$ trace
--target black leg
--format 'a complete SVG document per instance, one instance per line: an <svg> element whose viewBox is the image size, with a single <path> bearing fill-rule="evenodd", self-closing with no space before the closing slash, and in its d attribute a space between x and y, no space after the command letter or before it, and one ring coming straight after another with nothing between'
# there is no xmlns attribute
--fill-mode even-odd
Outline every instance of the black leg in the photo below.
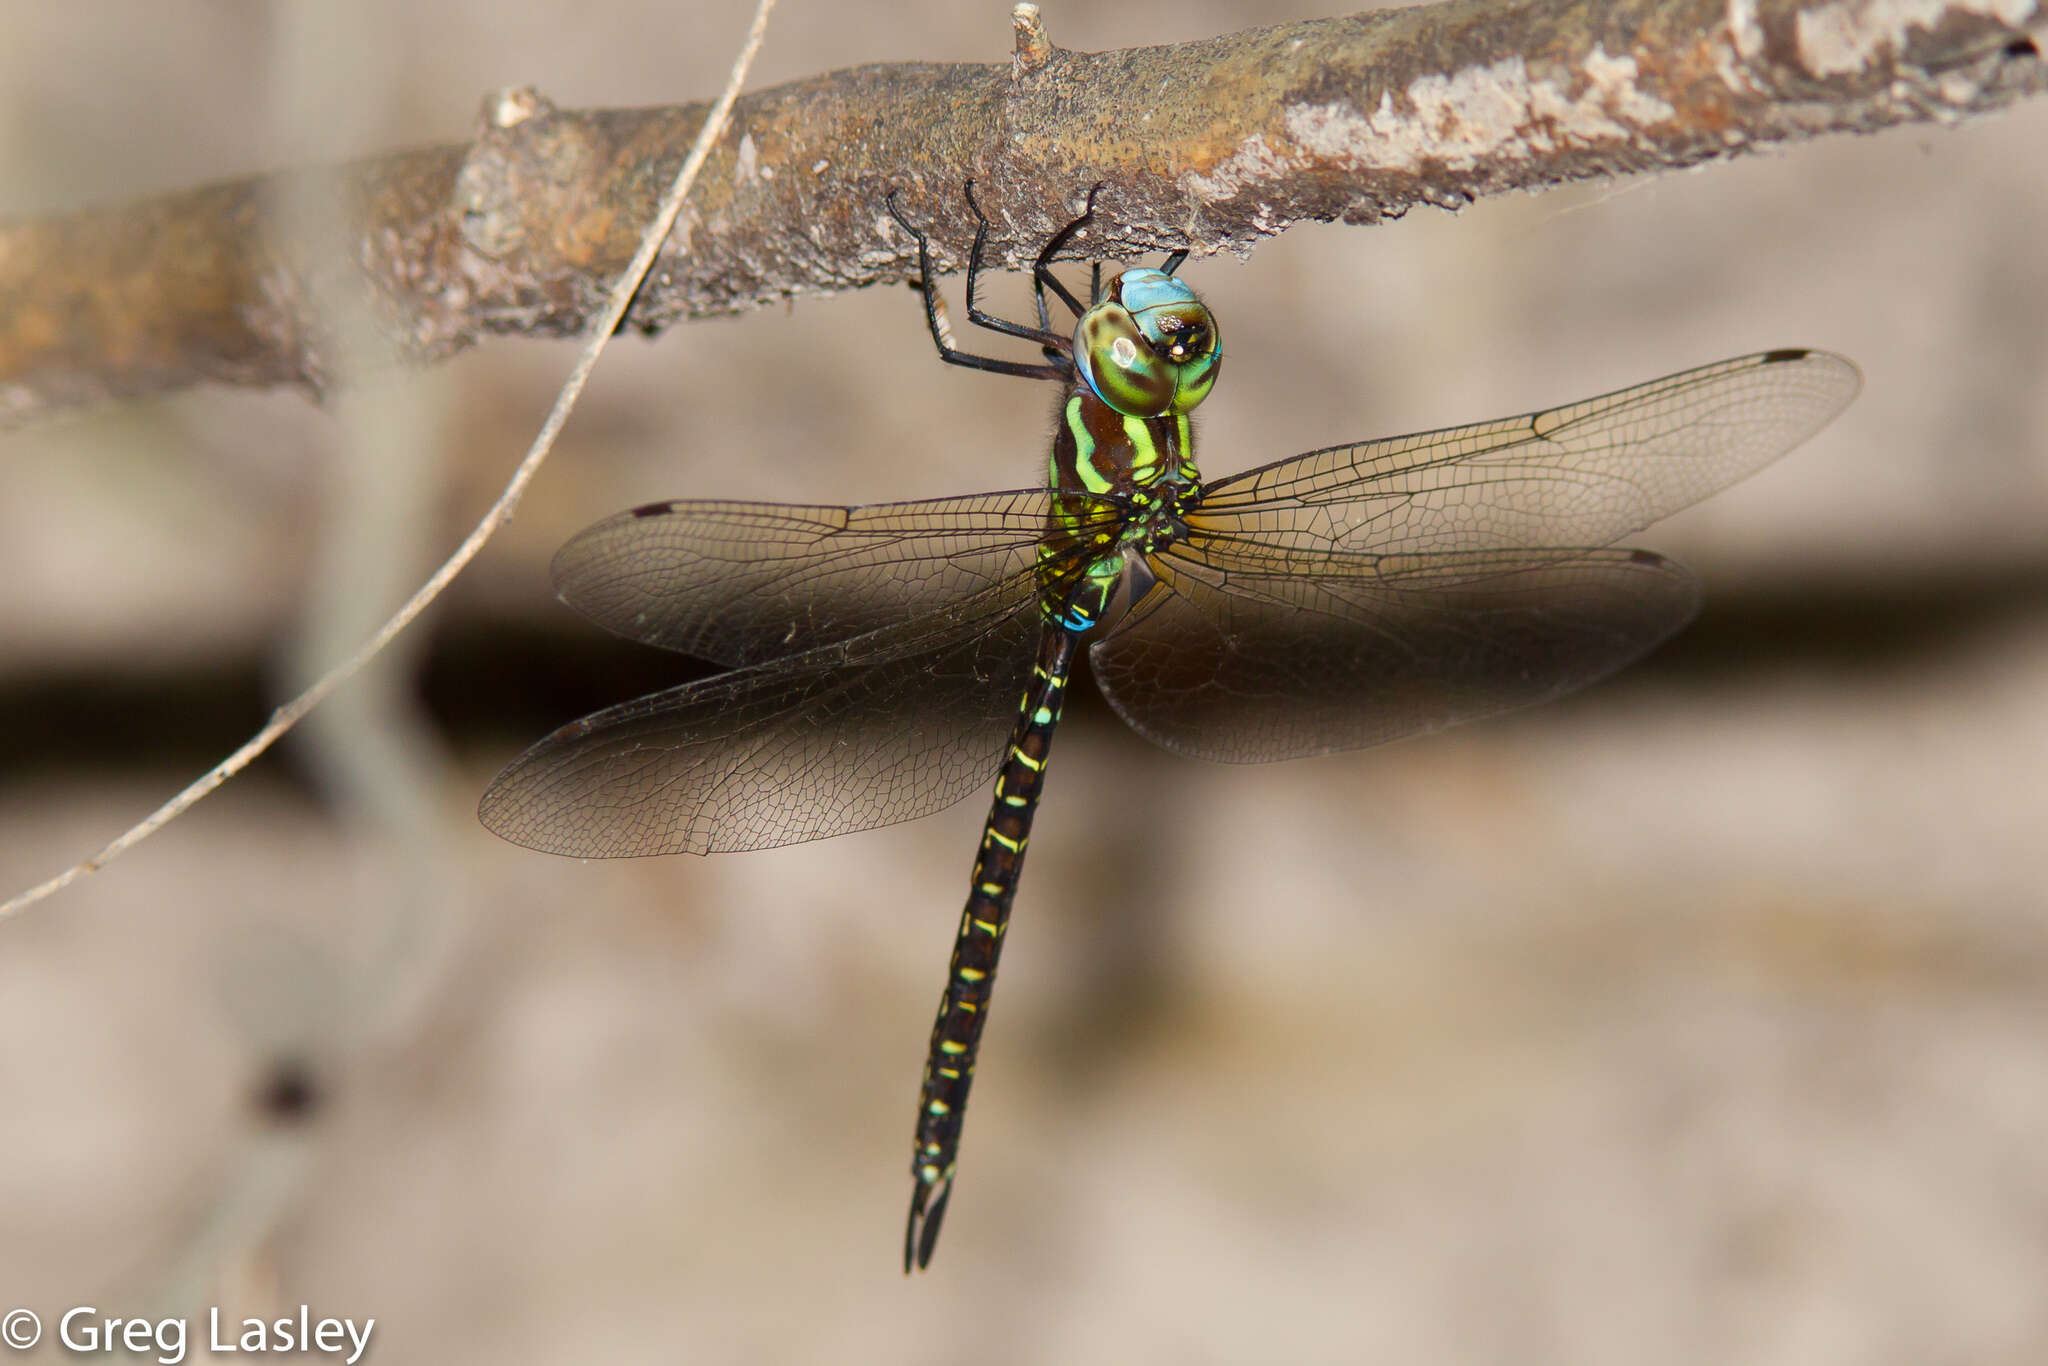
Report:
<svg viewBox="0 0 2048 1366"><path fill-rule="evenodd" d="M1048 242L1035 261L1033 271L1035 285L1040 293L1043 312L1042 294L1045 289L1050 288L1078 319L1087 310L1051 271L1052 260L1080 228L1093 218L1095 198L1102 187L1100 182L1089 191L1082 215L1068 224ZM1092 278L1091 299L1099 295L1099 264Z"/></svg>
<svg viewBox="0 0 2048 1366"><path fill-rule="evenodd" d="M1064 381L1071 376L1071 367L1062 353L1057 363L1033 364L971 354L955 348L943 320L943 304L938 288L927 235L910 223L897 204L896 193L891 190L885 201L891 215L918 244L920 280L928 326L942 362L999 374ZM986 327L973 305L974 287L988 226L983 217L970 258L968 290L970 316ZM1049 332L1042 333L1013 323L993 330L1008 331L1050 345L1045 338L1064 342Z"/></svg>
<svg viewBox="0 0 2048 1366"><path fill-rule="evenodd" d="M1033 274L1034 295L1040 328L1049 333L1052 329L1047 301L1047 281L1059 292L1063 303L1080 316L1082 311L1075 307L1075 302L1050 270L1052 252L1065 241L1072 229L1085 221L1092 209L1093 193L1091 189L1089 211L1056 238L1034 263ZM1090 289L1090 302L1101 299L1101 264L1097 262L1091 264ZM1068 344L1056 350L1050 346L1046 348L1048 356L1069 354L1072 347Z"/></svg>
<svg viewBox="0 0 2048 1366"><path fill-rule="evenodd" d="M964 187L965 196L978 221L977 233L971 253L966 285L968 315L971 322L988 330L1038 343L1051 354L1066 355L1070 339L1052 330L1043 298L1043 285L1038 283L1038 270L1047 259L1043 252L1034 266L1034 289L1038 296L1039 327L1034 328L992 316L979 308L976 298L989 223L974 196L971 178ZM1053 239L1055 246L1065 240L1065 231Z"/></svg>

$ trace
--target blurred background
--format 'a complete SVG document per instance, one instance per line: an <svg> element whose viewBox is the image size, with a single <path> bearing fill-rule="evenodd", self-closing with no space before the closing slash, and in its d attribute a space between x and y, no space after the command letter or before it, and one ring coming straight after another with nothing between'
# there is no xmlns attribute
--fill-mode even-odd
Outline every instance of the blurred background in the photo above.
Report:
<svg viewBox="0 0 2048 1366"><path fill-rule="evenodd" d="M1311 228L1184 271L1219 313L1230 362L1202 420L1211 475L1317 446L1529 410L1767 346L1828 346L1862 365L1867 389L1845 417L1775 468L1636 539L1698 568L1710 599L1698 626L1632 672L1557 706L1377 751L1261 768L1214 768L1151 750L1084 692L1062 734L1013 928L946 1234L931 1272L906 1284L898 1260L918 1072L984 807L979 799L913 824L771 853L580 865L503 845L473 819L483 785L522 746L571 716L690 675L690 664L609 640L551 599L547 559L581 525L632 503L685 495L865 502L1032 484L1042 469L1049 391L939 366L908 291L875 289L615 344L520 517L399 651L295 742L118 865L0 930L0 1306L132 1315L376 1317L376 1362L1209 1361L2032 1363L2048 1357L2048 837L2048 256L2048 107L1965 127L1824 142L1656 180L1501 200L1370 229ZM0 886L10 893L86 855L239 743L291 686L340 656L460 539L525 448L573 354L569 346L507 340L317 409L299 395L204 390L0 436ZM53 214L276 167L466 138L487 90L531 81L565 107L667 103L714 95L751 11L746 3L125 3L0 10L0 216ZM1006 61L1005 4L782 2L753 88L863 61ZM1079 50L1171 42L1342 11L1297 0L1045 4L1053 40Z"/></svg>

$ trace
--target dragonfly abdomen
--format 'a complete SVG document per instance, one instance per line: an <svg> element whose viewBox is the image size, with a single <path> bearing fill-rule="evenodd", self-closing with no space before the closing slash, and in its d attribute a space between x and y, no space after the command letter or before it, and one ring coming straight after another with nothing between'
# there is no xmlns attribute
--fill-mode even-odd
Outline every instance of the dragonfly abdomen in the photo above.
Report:
<svg viewBox="0 0 2048 1366"><path fill-rule="evenodd" d="M961 1130L998 961L1042 786L1053 733L1059 721L1078 641L1077 632L1048 623L997 780L925 1065L912 1165L915 1183L905 1242L905 1270L926 1265L936 1242L955 1171Z"/></svg>

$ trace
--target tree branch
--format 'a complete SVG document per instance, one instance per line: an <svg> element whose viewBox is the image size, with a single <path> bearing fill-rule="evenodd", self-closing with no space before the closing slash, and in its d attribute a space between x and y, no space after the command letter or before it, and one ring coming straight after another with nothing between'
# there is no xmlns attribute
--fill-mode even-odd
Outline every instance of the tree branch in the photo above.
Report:
<svg viewBox="0 0 2048 1366"><path fill-rule="evenodd" d="M627 318L650 333L679 320L910 277L916 253L881 207L889 188L930 228L941 259L957 265L973 232L959 186L973 176L1003 262L1021 265L1100 181L1105 228L1083 247L1112 257L1181 246L1238 252L1300 220L1376 223L1424 203L1455 209L1484 195L1697 164L1818 135L1980 115L2048 88L2048 68L2030 35L2044 24L2037 0L1453 0L1445 4L1269 28L1183 45L1084 55L1052 47L1030 6L1019 6L1015 56L1002 65L872 64L747 95ZM321 389L348 366L312 306L327 272L354 272L398 351L413 362L442 358L491 333L573 336L595 316L703 119L703 106L563 112L529 89L489 97L477 140L332 168L241 180L61 218L0 226L0 425L104 398L164 391L204 380ZM348 226L340 249L288 236L282 209L311 176Z"/></svg>

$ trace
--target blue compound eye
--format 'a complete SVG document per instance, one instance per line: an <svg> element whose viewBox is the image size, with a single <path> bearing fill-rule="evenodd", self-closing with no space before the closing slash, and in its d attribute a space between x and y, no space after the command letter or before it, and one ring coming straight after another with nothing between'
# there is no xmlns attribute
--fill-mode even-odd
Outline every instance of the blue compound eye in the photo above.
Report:
<svg viewBox="0 0 2048 1366"><path fill-rule="evenodd" d="M1129 416L1144 417L1186 413L1206 398L1220 369L1221 345L1213 315L1187 285L1157 269L1140 268L1126 271L1109 282L1105 299L1085 313L1076 331L1074 354L1082 379L1101 401Z"/></svg>

